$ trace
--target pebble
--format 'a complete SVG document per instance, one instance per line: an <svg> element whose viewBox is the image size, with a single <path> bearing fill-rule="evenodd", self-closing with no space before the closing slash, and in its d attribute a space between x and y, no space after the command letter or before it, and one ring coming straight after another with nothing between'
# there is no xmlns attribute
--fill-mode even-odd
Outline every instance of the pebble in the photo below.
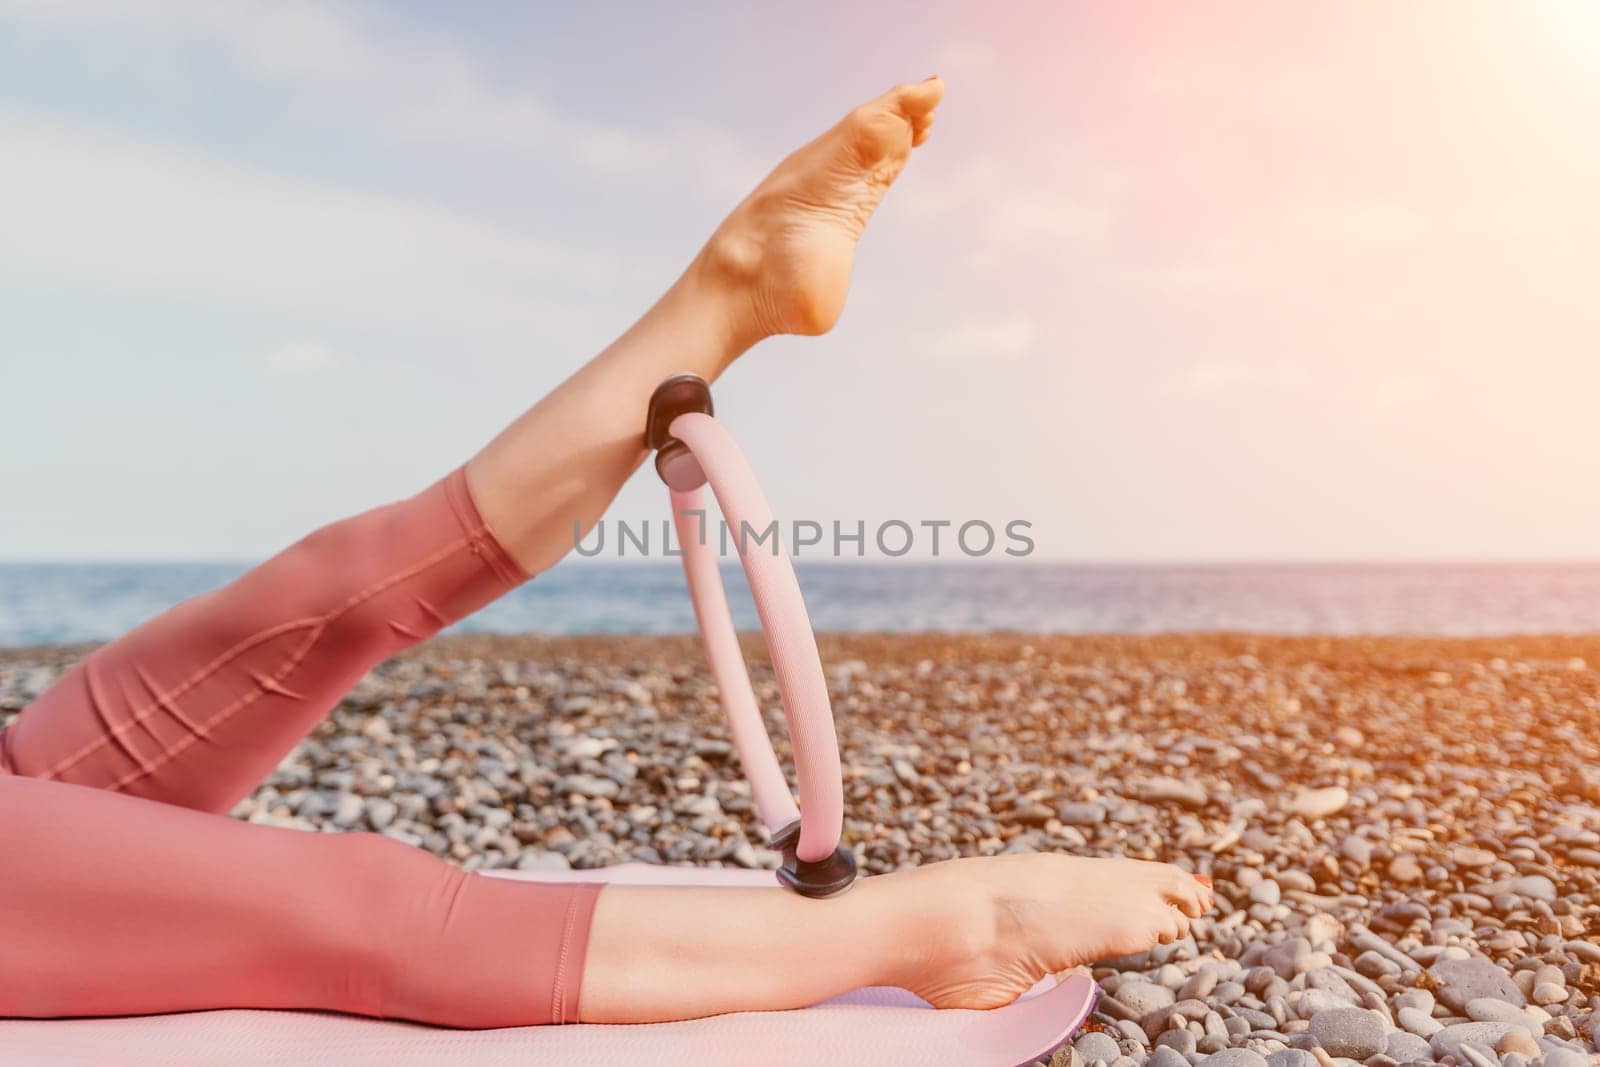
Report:
<svg viewBox="0 0 1600 1067"><path fill-rule="evenodd" d="M1422 1038L1430 1038L1443 1029L1443 1025L1430 1014L1422 1010L1407 1007L1399 1009L1396 1014L1399 1025L1406 1031Z"/></svg>
<svg viewBox="0 0 1600 1067"><path fill-rule="evenodd" d="M604 798L609 799L617 797L621 791L621 787L615 780L582 774L572 774L561 779L559 786L561 792L589 798Z"/></svg>
<svg viewBox="0 0 1600 1067"><path fill-rule="evenodd" d="M365 812L365 806L361 797L353 794L342 794L338 799L332 817L333 824L342 829L349 829L359 824Z"/></svg>
<svg viewBox="0 0 1600 1067"><path fill-rule="evenodd" d="M1510 1031L1519 1028L1514 1024L1500 1022L1486 1021L1457 1023L1443 1027L1429 1039L1430 1047L1436 1056L1455 1055L1464 1042L1492 1048Z"/></svg>
<svg viewBox="0 0 1600 1067"><path fill-rule="evenodd" d="M1079 827L1090 827L1097 826L1105 822L1107 815L1106 807L1097 803L1067 803L1059 806L1056 811L1056 817L1065 825Z"/></svg>
<svg viewBox="0 0 1600 1067"><path fill-rule="evenodd" d="M1142 1021L1161 1011L1172 1007L1177 999L1175 992L1154 982L1137 981L1120 983L1115 999L1129 1010L1133 1019Z"/></svg>
<svg viewBox="0 0 1600 1067"><path fill-rule="evenodd" d="M1429 974L1440 984L1437 993L1438 999L1453 1010L1464 1013L1467 1002L1480 998L1493 998L1519 1006L1526 1004L1526 996L1505 971L1488 959L1474 957L1463 959L1443 959L1429 968Z"/></svg>
<svg viewBox="0 0 1600 1067"><path fill-rule="evenodd" d="M1558 899L1558 891L1552 880L1544 875L1531 875L1512 880L1510 887L1511 892L1528 899L1553 903Z"/></svg>
<svg viewBox="0 0 1600 1067"><path fill-rule="evenodd" d="M1424 1038L1402 1030L1388 1032L1385 1038L1384 1054L1400 1063L1430 1059L1432 1054L1429 1044Z"/></svg>
<svg viewBox="0 0 1600 1067"><path fill-rule="evenodd" d="M1178 1053L1186 1056L1194 1054L1197 1050L1197 1039L1195 1034L1187 1029L1178 1029L1165 1031L1156 1040L1156 1045L1160 1047L1169 1047Z"/></svg>
<svg viewBox="0 0 1600 1067"><path fill-rule="evenodd" d="M1204 787L1196 782L1184 781L1173 778L1163 778L1150 781L1136 787L1136 793L1140 799L1153 804L1171 803L1188 808L1203 808L1207 801L1207 795Z"/></svg>
<svg viewBox="0 0 1600 1067"><path fill-rule="evenodd" d="M1190 1067L1188 1059L1183 1055L1169 1046L1158 1044L1145 1059L1144 1067Z"/></svg>
<svg viewBox="0 0 1600 1067"><path fill-rule="evenodd" d="M1284 1048L1268 1053L1265 1058L1269 1067L1317 1067L1319 1061L1309 1052L1304 1050L1292 1048Z"/></svg>
<svg viewBox="0 0 1600 1067"><path fill-rule="evenodd" d="M1509 1054L1518 1054L1533 1059L1540 1057L1541 1050L1538 1044L1531 1035L1521 1030L1510 1030L1499 1039L1495 1046L1495 1051L1502 1056Z"/></svg>
<svg viewBox="0 0 1600 1067"><path fill-rule="evenodd" d="M1319 819L1329 817L1343 810L1349 802L1349 793L1344 787L1334 786L1318 789L1305 789L1296 794L1288 804L1289 813L1308 819Z"/></svg>
<svg viewBox="0 0 1600 1067"><path fill-rule="evenodd" d="M1424 875L1420 862L1412 853L1403 852L1396 855L1390 862L1388 869L1388 876L1391 881L1398 884L1409 884L1421 881Z"/></svg>
<svg viewBox="0 0 1600 1067"><path fill-rule="evenodd" d="M1544 1067L1589 1067L1588 1057L1574 1049L1560 1048L1546 1051L1543 1058Z"/></svg>
<svg viewBox="0 0 1600 1067"><path fill-rule="evenodd" d="M1078 1036L1073 1042L1073 1047L1085 1062L1101 1061L1110 1065L1120 1054L1119 1046L1113 1038L1104 1033L1092 1031L1086 1031Z"/></svg>
<svg viewBox="0 0 1600 1067"><path fill-rule="evenodd" d="M1252 902L1269 906L1276 906L1281 901L1281 888L1277 882L1269 878L1264 880L1252 887L1249 892L1249 897Z"/></svg>
<svg viewBox="0 0 1600 1067"><path fill-rule="evenodd" d="M571 869L570 861L563 854L536 850L528 850L521 854L515 865L519 871L562 871Z"/></svg>
<svg viewBox="0 0 1600 1067"><path fill-rule="evenodd" d="M1206 1057L1201 1062L1209 1067L1267 1067L1268 1060L1257 1052L1243 1048L1224 1048Z"/></svg>
<svg viewBox="0 0 1600 1067"><path fill-rule="evenodd" d="M1384 1020L1377 1013L1361 1008L1350 1007L1329 1009L1317 1012L1310 1020L1309 1032L1324 1049L1334 1056L1362 1060L1383 1051L1385 1047L1385 1033Z"/></svg>
<svg viewBox="0 0 1600 1067"><path fill-rule="evenodd" d="M1285 940L1270 948L1263 957L1263 962L1281 978L1288 980L1305 970L1312 953L1310 941L1303 937L1293 937Z"/></svg>
<svg viewBox="0 0 1600 1067"><path fill-rule="evenodd" d="M1528 1028L1530 1032L1539 1033L1540 1024L1528 1012L1517 1006L1495 998L1476 998L1465 1003L1464 1013L1469 1019L1475 1021L1496 1021L1514 1023Z"/></svg>
<svg viewBox="0 0 1600 1067"><path fill-rule="evenodd" d="M398 804L384 797L368 797L365 802L365 814L367 822L373 829L381 831L393 823L399 812Z"/></svg>

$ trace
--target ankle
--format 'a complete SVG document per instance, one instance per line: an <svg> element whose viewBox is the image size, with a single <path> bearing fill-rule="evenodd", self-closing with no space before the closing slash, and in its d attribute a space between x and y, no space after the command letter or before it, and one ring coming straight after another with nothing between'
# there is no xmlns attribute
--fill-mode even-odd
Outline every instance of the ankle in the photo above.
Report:
<svg viewBox="0 0 1600 1067"><path fill-rule="evenodd" d="M735 224L736 213L711 236L685 272L681 282L702 298L722 307L731 337L741 353L761 341L780 332L773 324L774 315L763 313L758 297L765 264L761 239L746 228Z"/></svg>
<svg viewBox="0 0 1600 1067"><path fill-rule="evenodd" d="M990 888L981 881L965 876L971 873L945 869L944 863L920 870L900 872L866 880L861 889L876 885L882 889L892 950L885 957L882 972L875 977L874 982L915 991L952 969L992 955L998 947L996 918L998 902Z"/></svg>

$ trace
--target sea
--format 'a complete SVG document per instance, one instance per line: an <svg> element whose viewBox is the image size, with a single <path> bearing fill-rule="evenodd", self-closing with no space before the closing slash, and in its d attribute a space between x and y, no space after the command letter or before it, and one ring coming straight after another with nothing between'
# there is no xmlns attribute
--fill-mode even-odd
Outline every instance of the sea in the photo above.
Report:
<svg viewBox="0 0 1600 1067"><path fill-rule="evenodd" d="M1274 633L1475 635L1600 632L1600 563L1473 565L1355 564L1093 565L1028 561L1001 562L802 562L796 566L813 624L822 631L1100 633L1239 631ZM173 605L235 579L246 567L235 563L51 563L0 563L0 647L108 640ZM694 621L681 570L676 561L628 562L570 561L529 583L453 627L456 632L649 634L693 632ZM738 626L756 628L756 612L735 564L723 573Z"/></svg>

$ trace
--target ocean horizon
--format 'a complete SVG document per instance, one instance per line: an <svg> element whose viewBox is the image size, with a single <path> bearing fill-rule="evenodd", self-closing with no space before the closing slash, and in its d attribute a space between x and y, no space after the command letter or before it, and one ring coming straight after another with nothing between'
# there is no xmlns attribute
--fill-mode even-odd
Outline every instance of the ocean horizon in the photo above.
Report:
<svg viewBox="0 0 1600 1067"><path fill-rule="evenodd" d="M1092 564L1028 561L798 562L796 566L814 626L822 632L932 632L1124 633L1242 631L1278 634L1408 634L1446 636L1600 632L1600 563L1417 564L1413 563ZM247 569L246 563L116 562L0 562L0 647L107 640L174 605L232 580ZM650 634L692 632L694 621L680 566L676 561L584 562L557 567L451 628L455 633ZM730 562L723 567L736 625L754 629L758 620L738 566Z"/></svg>

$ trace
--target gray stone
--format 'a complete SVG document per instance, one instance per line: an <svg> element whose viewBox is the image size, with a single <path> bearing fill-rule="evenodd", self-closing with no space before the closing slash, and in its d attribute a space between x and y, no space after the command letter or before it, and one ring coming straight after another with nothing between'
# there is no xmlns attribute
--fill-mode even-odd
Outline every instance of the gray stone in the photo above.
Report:
<svg viewBox="0 0 1600 1067"><path fill-rule="evenodd" d="M611 779L588 775L575 774L563 777L560 781L558 789L565 794L575 794L588 798L601 798L614 799L620 792L621 787Z"/></svg>
<svg viewBox="0 0 1600 1067"><path fill-rule="evenodd" d="M1374 1012L1365 1009L1351 1007L1326 1010L1317 1013L1310 1021L1310 1032L1324 1050L1334 1056L1362 1060L1379 1053L1385 1049L1385 1030L1382 1018Z"/></svg>
<svg viewBox="0 0 1600 1067"><path fill-rule="evenodd" d="M332 819L334 825L342 829L348 829L357 825L361 820L365 811L365 806L363 800L360 796L346 793L339 796L334 811Z"/></svg>
<svg viewBox="0 0 1600 1067"><path fill-rule="evenodd" d="M1087 1063L1097 1060L1109 1064L1120 1055L1120 1049L1115 1040L1106 1034L1092 1031L1080 1034L1072 1046Z"/></svg>
<svg viewBox="0 0 1600 1067"><path fill-rule="evenodd" d="M1107 812L1103 805L1096 803L1066 803L1059 807L1056 814L1059 821L1066 825L1083 827L1099 825L1106 820Z"/></svg>
<svg viewBox="0 0 1600 1067"><path fill-rule="evenodd" d="M1151 804L1175 804L1183 807L1199 809L1205 806L1207 797L1204 787L1197 782L1188 782L1173 778L1160 778L1141 784L1134 789L1139 799Z"/></svg>
<svg viewBox="0 0 1600 1067"><path fill-rule="evenodd" d="M1304 1050L1292 1048L1285 1048L1267 1054L1266 1059L1269 1067L1318 1067L1318 1060L1309 1052Z"/></svg>
<svg viewBox="0 0 1600 1067"><path fill-rule="evenodd" d="M1425 1039L1430 1038L1442 1029L1443 1025L1429 1013L1417 1008L1405 1007L1397 1011L1397 1021L1404 1030Z"/></svg>
<svg viewBox="0 0 1600 1067"><path fill-rule="evenodd" d="M1242 1048L1225 1048L1202 1059L1200 1063L1209 1067L1267 1067L1267 1060L1257 1052Z"/></svg>
<svg viewBox="0 0 1600 1067"><path fill-rule="evenodd" d="M1128 1040L1133 1042L1142 1047L1150 1046L1150 1040L1146 1032L1138 1023L1131 1020L1117 1020L1115 1024L1117 1030Z"/></svg>
<svg viewBox="0 0 1600 1067"><path fill-rule="evenodd" d="M1409 989L1395 995L1392 1001L1392 1005L1396 1011L1400 1009L1409 1007L1418 1009L1427 1014L1431 1014L1436 1004L1435 998L1430 991L1419 989Z"/></svg>
<svg viewBox="0 0 1600 1067"><path fill-rule="evenodd" d="M1467 1003L1478 998L1493 998L1519 1006L1526 1005L1526 997L1507 973L1491 961L1480 957L1464 959L1442 959L1429 968L1429 972L1440 984L1437 993L1438 999L1448 1007L1458 1012L1464 1012Z"/></svg>
<svg viewBox="0 0 1600 1067"><path fill-rule="evenodd" d="M1261 960L1265 965L1272 968L1278 976L1286 980L1294 979L1312 954L1309 941L1303 937L1294 937L1282 941L1267 951Z"/></svg>
<svg viewBox="0 0 1600 1067"><path fill-rule="evenodd" d="M1339 812L1349 803L1349 793L1345 788L1336 786L1319 789L1304 789L1297 793L1286 805L1289 812L1302 818L1313 820L1328 817Z"/></svg>
<svg viewBox="0 0 1600 1067"><path fill-rule="evenodd" d="M1475 1045L1463 1043L1459 1048L1457 1055L1473 1067L1500 1067L1498 1059L1494 1054Z"/></svg>
<svg viewBox="0 0 1600 1067"><path fill-rule="evenodd" d="M1528 899L1554 903L1558 896L1556 887L1551 879L1542 875L1531 875L1515 879L1510 886L1511 892Z"/></svg>
<svg viewBox="0 0 1600 1067"><path fill-rule="evenodd" d="M1294 1005L1300 1017L1308 1020L1319 1012L1352 1006L1353 999L1333 991L1319 988L1312 988L1290 998L1290 1003Z"/></svg>
<svg viewBox="0 0 1600 1067"><path fill-rule="evenodd" d="M1565 943L1564 950L1582 962L1600 963L1600 944L1590 942L1573 940Z"/></svg>
<svg viewBox="0 0 1600 1067"><path fill-rule="evenodd" d="M1546 1051L1543 1058L1544 1067L1588 1067L1588 1057L1573 1049L1560 1048Z"/></svg>
<svg viewBox="0 0 1600 1067"><path fill-rule="evenodd" d="M1196 972L1185 981L1178 992L1178 998L1183 999L1192 999L1203 998L1210 994L1216 987L1219 981L1219 974L1216 969L1208 967Z"/></svg>
<svg viewBox="0 0 1600 1067"><path fill-rule="evenodd" d="M1392 1031L1386 1035L1384 1053L1391 1058L1402 1063L1419 1060L1431 1059L1431 1050L1427 1041L1417 1035L1403 1031Z"/></svg>
<svg viewBox="0 0 1600 1067"><path fill-rule="evenodd" d="M1124 980L1117 988L1115 999L1129 1009L1132 1018L1141 1021L1172 1007L1177 998L1173 991L1153 982Z"/></svg>
<svg viewBox="0 0 1600 1067"><path fill-rule="evenodd" d="M1534 987L1531 998L1535 1004L1547 1006L1565 1002L1568 995L1565 984L1556 982L1539 982Z"/></svg>
<svg viewBox="0 0 1600 1067"><path fill-rule="evenodd" d="M1354 971L1366 977L1376 979L1385 976L1398 977L1402 972L1402 968L1392 960L1377 952L1369 950L1358 955L1353 962Z"/></svg>
<svg viewBox="0 0 1600 1067"><path fill-rule="evenodd" d="M1269 878L1251 887L1249 891L1249 899L1254 903L1271 906L1276 905L1281 901L1281 886L1274 880Z"/></svg>
<svg viewBox="0 0 1600 1067"><path fill-rule="evenodd" d="M1442 1028L1430 1038L1430 1047L1436 1056L1457 1055L1462 1044L1468 1043L1492 1049L1505 1033L1516 1028L1516 1024L1488 1021L1456 1023Z"/></svg>
<svg viewBox="0 0 1600 1067"><path fill-rule="evenodd" d="M377 830L382 830L389 826L394 821L398 814L398 806L392 801L383 797L369 797L365 803L365 813L368 824Z"/></svg>
<svg viewBox="0 0 1600 1067"><path fill-rule="evenodd" d="M1168 1047L1181 1054L1187 1056L1195 1053L1197 1049L1197 1040L1194 1034L1185 1028L1168 1030L1157 1037L1156 1042L1156 1047Z"/></svg>
<svg viewBox="0 0 1600 1067"><path fill-rule="evenodd" d="M519 871L557 871L568 870L572 867L566 856L559 853L530 849L523 852L518 859L516 866Z"/></svg>
<svg viewBox="0 0 1600 1067"><path fill-rule="evenodd" d="M1465 1005L1465 1015L1473 1021L1494 1021L1515 1023L1524 1026L1531 1032L1536 1034L1542 1031L1542 1025L1523 1009L1504 1001L1492 998L1475 998Z"/></svg>
<svg viewBox="0 0 1600 1067"><path fill-rule="evenodd" d="M1189 1062L1185 1056L1171 1047L1158 1044L1146 1058L1145 1067L1190 1067Z"/></svg>

